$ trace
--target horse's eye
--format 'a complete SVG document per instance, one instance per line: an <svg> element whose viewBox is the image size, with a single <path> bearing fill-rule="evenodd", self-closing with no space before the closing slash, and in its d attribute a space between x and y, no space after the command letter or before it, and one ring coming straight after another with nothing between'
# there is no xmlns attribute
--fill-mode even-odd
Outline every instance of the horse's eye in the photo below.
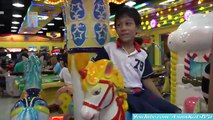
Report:
<svg viewBox="0 0 213 120"><path fill-rule="evenodd" d="M101 91L101 88L93 92L93 95L99 95Z"/></svg>

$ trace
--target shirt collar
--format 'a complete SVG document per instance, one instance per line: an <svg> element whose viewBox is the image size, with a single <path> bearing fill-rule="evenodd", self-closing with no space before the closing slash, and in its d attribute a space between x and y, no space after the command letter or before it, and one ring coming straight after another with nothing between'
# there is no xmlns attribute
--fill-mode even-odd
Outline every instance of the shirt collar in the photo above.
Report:
<svg viewBox="0 0 213 120"><path fill-rule="evenodd" d="M140 52L141 51L140 46L135 40L134 43L133 42L135 49L138 51L136 52ZM118 38L116 42L117 47L120 48L122 47L122 44L120 38Z"/></svg>

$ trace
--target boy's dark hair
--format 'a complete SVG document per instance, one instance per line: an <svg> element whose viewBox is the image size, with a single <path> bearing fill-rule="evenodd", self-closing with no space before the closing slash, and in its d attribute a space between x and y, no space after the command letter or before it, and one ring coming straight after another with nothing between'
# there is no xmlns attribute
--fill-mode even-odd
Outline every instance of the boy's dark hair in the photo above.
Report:
<svg viewBox="0 0 213 120"><path fill-rule="evenodd" d="M64 62L64 63L66 67L68 63L67 58L68 60L68 55L69 54L65 53L61 55L60 56L59 60Z"/></svg>
<svg viewBox="0 0 213 120"><path fill-rule="evenodd" d="M23 52L28 52L28 49L24 48L20 51Z"/></svg>
<svg viewBox="0 0 213 120"><path fill-rule="evenodd" d="M167 51L166 56L169 60L171 56L169 51L168 53Z"/></svg>
<svg viewBox="0 0 213 120"><path fill-rule="evenodd" d="M143 43L143 39L140 37L135 37L134 40L141 46Z"/></svg>
<svg viewBox="0 0 213 120"><path fill-rule="evenodd" d="M30 56L28 54L24 52L25 53L21 53L21 58L23 56L27 58Z"/></svg>
<svg viewBox="0 0 213 120"><path fill-rule="evenodd" d="M135 8L127 6L124 6L121 8L116 12L114 22L115 24L114 24L116 28L116 19L117 20L126 15L130 17L131 18L133 18L135 23L137 27L140 27L141 25L141 17L137 10Z"/></svg>

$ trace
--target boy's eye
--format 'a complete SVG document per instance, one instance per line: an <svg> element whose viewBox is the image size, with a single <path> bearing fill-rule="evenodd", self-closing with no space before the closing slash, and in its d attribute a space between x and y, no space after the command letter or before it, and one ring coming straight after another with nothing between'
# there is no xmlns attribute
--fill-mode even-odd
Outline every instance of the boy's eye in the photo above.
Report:
<svg viewBox="0 0 213 120"><path fill-rule="evenodd" d="M116 24L116 27L119 27L120 25L121 24Z"/></svg>
<svg viewBox="0 0 213 120"><path fill-rule="evenodd" d="M131 25L132 23L131 22L127 22L126 25Z"/></svg>

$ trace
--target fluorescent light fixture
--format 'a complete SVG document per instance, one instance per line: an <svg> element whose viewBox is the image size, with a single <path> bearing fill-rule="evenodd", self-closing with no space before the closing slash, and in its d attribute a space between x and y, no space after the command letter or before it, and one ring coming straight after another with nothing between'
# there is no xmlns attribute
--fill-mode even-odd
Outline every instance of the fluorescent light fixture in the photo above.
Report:
<svg viewBox="0 0 213 120"><path fill-rule="evenodd" d="M10 27L13 29L18 29L18 27L14 26Z"/></svg>
<svg viewBox="0 0 213 120"><path fill-rule="evenodd" d="M137 3L133 1L129 1L125 3L126 6L130 6L131 7L135 5Z"/></svg>
<svg viewBox="0 0 213 120"><path fill-rule="evenodd" d="M151 11L155 9L151 8L144 8L137 11L139 12L139 13L147 11Z"/></svg>
<svg viewBox="0 0 213 120"><path fill-rule="evenodd" d="M4 27L5 25L4 24L0 24L0 27Z"/></svg>
<svg viewBox="0 0 213 120"><path fill-rule="evenodd" d="M42 28L42 30L47 30L47 28Z"/></svg>
<svg viewBox="0 0 213 120"><path fill-rule="evenodd" d="M4 13L4 11L0 11L0 14L3 15Z"/></svg>
<svg viewBox="0 0 213 120"><path fill-rule="evenodd" d="M50 26L54 26L56 24L52 23L49 23L46 25Z"/></svg>
<svg viewBox="0 0 213 120"><path fill-rule="evenodd" d="M174 0L167 0L158 4L161 5L168 5L170 3L176 1Z"/></svg>
<svg viewBox="0 0 213 120"><path fill-rule="evenodd" d="M62 18L60 17L56 17L53 19L58 20L62 20Z"/></svg>
<svg viewBox="0 0 213 120"><path fill-rule="evenodd" d="M24 4L22 4L17 2L12 4L12 5L16 7L24 7Z"/></svg>
<svg viewBox="0 0 213 120"><path fill-rule="evenodd" d="M12 21L12 24L16 24L16 25L21 23L17 21Z"/></svg>
<svg viewBox="0 0 213 120"><path fill-rule="evenodd" d="M17 32L17 30L11 30L11 32Z"/></svg>
<svg viewBox="0 0 213 120"><path fill-rule="evenodd" d="M135 9L138 9L143 7L149 4L147 3L144 3L140 4L136 6L135 5Z"/></svg>
<svg viewBox="0 0 213 120"><path fill-rule="evenodd" d="M110 21L109 24L110 25L114 25L114 21Z"/></svg>
<svg viewBox="0 0 213 120"><path fill-rule="evenodd" d="M43 33L43 31L38 31L38 33Z"/></svg>
<svg viewBox="0 0 213 120"><path fill-rule="evenodd" d="M16 18L21 18L23 16L19 14L13 14L12 16Z"/></svg>
<svg viewBox="0 0 213 120"><path fill-rule="evenodd" d="M39 15L38 18L40 20L45 20L49 18L48 16L43 16Z"/></svg>
<svg viewBox="0 0 213 120"><path fill-rule="evenodd" d="M28 34L28 32L23 32L24 34Z"/></svg>

